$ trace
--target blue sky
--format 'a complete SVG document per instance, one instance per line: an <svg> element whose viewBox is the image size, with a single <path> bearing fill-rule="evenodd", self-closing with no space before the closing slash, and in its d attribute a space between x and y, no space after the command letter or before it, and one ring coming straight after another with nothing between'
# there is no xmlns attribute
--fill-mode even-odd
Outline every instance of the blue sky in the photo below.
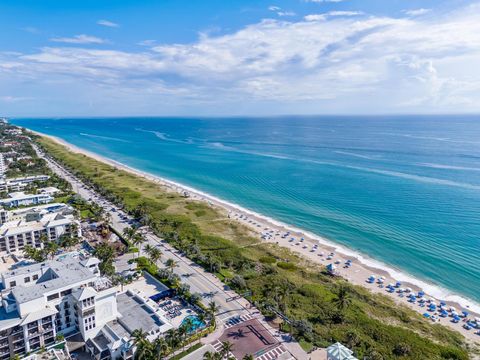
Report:
<svg viewBox="0 0 480 360"><path fill-rule="evenodd" d="M0 1L0 115L12 116L227 115L323 114L426 113L478 113L480 109L480 2L453 0L445 1L415 0L289 0L277 1L159 0L155 1L129 0L62 0Z"/></svg>

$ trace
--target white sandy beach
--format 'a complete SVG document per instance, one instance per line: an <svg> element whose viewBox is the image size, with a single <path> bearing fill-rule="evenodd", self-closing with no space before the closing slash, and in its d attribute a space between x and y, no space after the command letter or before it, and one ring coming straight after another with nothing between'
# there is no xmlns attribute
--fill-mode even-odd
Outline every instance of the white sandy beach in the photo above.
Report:
<svg viewBox="0 0 480 360"><path fill-rule="evenodd" d="M376 282L372 284L367 283L368 276L374 275L377 279L382 275L384 285L400 281L403 289L411 288L414 293L423 290L426 294L424 299L432 299L438 306L442 300L447 303L447 308L454 307L460 313L464 310L469 312L468 319L480 318L480 305L427 283L390 268L383 264L335 244L323 238L269 218L189 187L141 171L75 146L61 139L44 134L38 133L39 135L47 137L65 146L73 152L82 153L95 159L140 176L165 186L172 191L182 193L187 192L192 199L208 202L212 206L218 207L226 211L231 219L236 220L248 226L261 238L265 241L272 242L290 249L314 262L324 265L335 264L338 275L343 277L353 284L363 286L374 292L388 296L398 303L407 306L421 314L428 313L433 316L434 312L427 311L428 303L422 308L418 302L410 303L406 296L400 297L398 289L393 293L387 293L386 288ZM448 317L438 318L438 322L460 332L468 339L480 343L480 335L474 334L475 329L467 330L462 327L467 319L463 318L457 323L453 323L450 312ZM353 263L348 268L343 265L349 259ZM283 236L288 232L289 236ZM295 240L291 241L292 236Z"/></svg>

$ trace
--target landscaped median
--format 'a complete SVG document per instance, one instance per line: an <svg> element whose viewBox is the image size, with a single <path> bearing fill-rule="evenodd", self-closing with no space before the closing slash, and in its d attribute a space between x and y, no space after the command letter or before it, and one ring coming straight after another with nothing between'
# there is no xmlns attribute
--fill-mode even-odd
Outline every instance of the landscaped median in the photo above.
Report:
<svg viewBox="0 0 480 360"><path fill-rule="evenodd" d="M168 190L161 185L80 154L71 152L65 147L46 138L36 138L37 143L48 153L86 183L151 227L153 231L209 271L219 275L221 279L240 293L251 292L250 300L255 302L264 313L272 318L283 318L281 326L292 333L306 347L318 346L325 347L338 340L353 350L358 358L381 359L469 359L469 349L461 335L440 325L423 322L420 315L404 306L398 305L385 296L373 294L361 287L350 285L343 280L329 276L320 265L311 263L276 245L263 243L250 236L251 232L244 226L226 217L226 214L202 202L196 202ZM158 270L146 265L146 270L158 276Z"/></svg>

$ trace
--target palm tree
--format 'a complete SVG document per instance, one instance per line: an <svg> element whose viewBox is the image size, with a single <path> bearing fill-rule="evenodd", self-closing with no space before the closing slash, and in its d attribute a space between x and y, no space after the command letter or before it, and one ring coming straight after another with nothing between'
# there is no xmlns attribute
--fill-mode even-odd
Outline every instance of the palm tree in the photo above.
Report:
<svg viewBox="0 0 480 360"><path fill-rule="evenodd" d="M155 355L154 360L163 360L167 354L169 349L168 345L166 341L163 337L158 336L155 340L153 344L154 352Z"/></svg>
<svg viewBox="0 0 480 360"><path fill-rule="evenodd" d="M127 227L123 230L122 234L129 244L130 243L131 243L133 238L135 235L137 231L136 228L131 227Z"/></svg>
<svg viewBox="0 0 480 360"><path fill-rule="evenodd" d="M243 358L242 360L254 360L254 356L250 354L246 354Z"/></svg>
<svg viewBox="0 0 480 360"><path fill-rule="evenodd" d="M58 244L54 241L49 241L51 242L47 242L44 246L44 251L47 257L50 257L52 260L59 248Z"/></svg>
<svg viewBox="0 0 480 360"><path fill-rule="evenodd" d="M148 244L144 247L144 252L148 254L149 256L150 254L150 253L153 249L154 247L152 245Z"/></svg>
<svg viewBox="0 0 480 360"><path fill-rule="evenodd" d="M147 333L145 332L140 328L141 329L137 329L133 330L132 335L133 341L134 339L134 344L137 344L147 339Z"/></svg>
<svg viewBox="0 0 480 360"><path fill-rule="evenodd" d="M173 273L173 270L178 266L176 261L170 258L168 259L167 259L165 263L166 267L170 270L171 273Z"/></svg>
<svg viewBox="0 0 480 360"><path fill-rule="evenodd" d="M222 357L228 357L229 353L233 350L233 344L227 341L221 343L221 349L220 353L222 354Z"/></svg>
<svg viewBox="0 0 480 360"><path fill-rule="evenodd" d="M178 337L179 335L180 342L182 346L182 350L184 349L186 337L188 333L188 330L186 326L180 326L177 331Z"/></svg>
<svg viewBox="0 0 480 360"><path fill-rule="evenodd" d="M212 300L208 305L208 311L212 318L214 318L216 313L219 309L219 306Z"/></svg>
<svg viewBox="0 0 480 360"><path fill-rule="evenodd" d="M132 239L132 243L135 247L136 246L140 245L138 253L140 254L141 252L141 244L145 242L146 240L141 234L137 233L136 233Z"/></svg>
<svg viewBox="0 0 480 360"><path fill-rule="evenodd" d="M337 298L333 301L341 311L343 311L348 308L351 304L352 303L352 299L348 290L347 286L343 285L341 285L337 294Z"/></svg>
<svg viewBox="0 0 480 360"><path fill-rule="evenodd" d="M206 360L216 360L216 353L214 353L209 351L207 352L203 355L203 359Z"/></svg>
<svg viewBox="0 0 480 360"><path fill-rule="evenodd" d="M166 332L165 339L171 349L175 349L179 344L181 340L180 339L178 332L174 329L171 329Z"/></svg>
<svg viewBox="0 0 480 360"><path fill-rule="evenodd" d="M162 253L159 249L154 247L148 254L150 259L152 262L152 263L156 265L158 260L160 260Z"/></svg>

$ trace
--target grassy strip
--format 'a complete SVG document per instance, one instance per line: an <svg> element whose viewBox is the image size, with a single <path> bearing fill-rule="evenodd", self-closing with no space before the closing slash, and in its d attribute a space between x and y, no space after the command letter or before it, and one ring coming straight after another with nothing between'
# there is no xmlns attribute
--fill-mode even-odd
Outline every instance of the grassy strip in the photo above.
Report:
<svg viewBox="0 0 480 360"><path fill-rule="evenodd" d="M200 343L197 343L186 350L176 355L171 357L170 360L177 360L181 359L189 354L202 347L204 345Z"/></svg>
<svg viewBox="0 0 480 360"><path fill-rule="evenodd" d="M270 244L258 244L258 240L252 238L250 230L244 226L226 218L226 214L203 203L189 200L155 183L82 155L70 152L65 147L45 138L41 138L37 141L47 152L98 191L133 214L137 215L159 235L184 252L193 260L212 272L220 274L224 281L241 292L248 290L252 293L251 298L265 314L282 313L290 319L290 324L283 324L284 328L294 334L298 339L322 348L336 341L343 342L353 349L357 357L373 359L468 359L468 349L461 335L440 325L428 323L417 313L404 306L399 306L386 296L372 293L361 287L351 285L340 279L333 278L323 273L323 268L296 256L287 249Z"/></svg>

